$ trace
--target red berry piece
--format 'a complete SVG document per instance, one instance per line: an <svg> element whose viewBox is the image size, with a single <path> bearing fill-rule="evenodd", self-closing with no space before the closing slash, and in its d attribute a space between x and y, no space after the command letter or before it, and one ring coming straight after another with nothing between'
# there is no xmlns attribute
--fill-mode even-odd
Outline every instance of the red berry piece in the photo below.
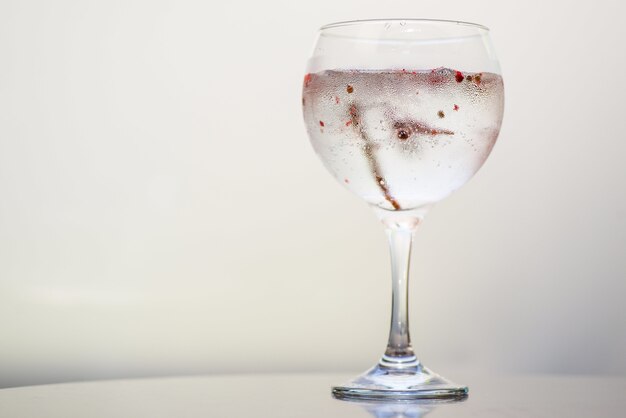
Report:
<svg viewBox="0 0 626 418"><path fill-rule="evenodd" d="M304 87L308 87L309 83L310 84L312 77L313 76L309 73L307 73L304 77Z"/></svg>
<svg viewBox="0 0 626 418"><path fill-rule="evenodd" d="M462 73L463 72L457 71L456 72L455 78L458 83L462 82L464 79L464 77Z"/></svg>

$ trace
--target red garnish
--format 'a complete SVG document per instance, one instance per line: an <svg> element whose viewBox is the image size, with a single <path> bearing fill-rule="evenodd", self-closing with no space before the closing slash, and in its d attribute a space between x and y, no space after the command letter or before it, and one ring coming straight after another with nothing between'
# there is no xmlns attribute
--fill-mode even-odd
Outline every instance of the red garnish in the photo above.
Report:
<svg viewBox="0 0 626 418"><path fill-rule="evenodd" d="M324 127L325 126L324 122L320 120L319 123L321 127Z"/></svg>
<svg viewBox="0 0 626 418"><path fill-rule="evenodd" d="M410 128L402 127L403 128L399 128L396 133L397 138L403 141L406 141L411 136L411 132Z"/></svg>
<svg viewBox="0 0 626 418"><path fill-rule="evenodd" d="M457 111L459 110L459 106L456 104L454 104L453 110Z"/></svg>
<svg viewBox="0 0 626 418"><path fill-rule="evenodd" d="M455 77L456 81L460 83L461 82L464 80L464 76L463 76L462 72L458 71L456 71L456 73Z"/></svg>
<svg viewBox="0 0 626 418"><path fill-rule="evenodd" d="M383 192L385 199L391 204L395 211L396 210L400 210L401 208L397 201L395 200L389 192L386 182L384 178L378 175L376 175L376 181Z"/></svg>
<svg viewBox="0 0 626 418"><path fill-rule="evenodd" d="M369 163L370 169L377 183L385 198L392 206L394 210L401 210L401 207L391 194L383 177L379 174L380 170L378 161L374 152L374 145L368 137L365 131L360 128L359 110L356 105L352 104L349 111L351 116L353 125L359 134L364 143L363 152Z"/></svg>
<svg viewBox="0 0 626 418"><path fill-rule="evenodd" d="M312 75L310 73L306 73L304 77L304 87L308 87L309 84L312 78Z"/></svg>
<svg viewBox="0 0 626 418"><path fill-rule="evenodd" d="M348 120L345 124L345 126L350 126L352 124L352 120Z"/></svg>
<svg viewBox="0 0 626 418"><path fill-rule="evenodd" d="M432 85L437 85L442 84L448 81L449 79L449 73L447 73L441 69L433 69L427 78L428 83Z"/></svg>

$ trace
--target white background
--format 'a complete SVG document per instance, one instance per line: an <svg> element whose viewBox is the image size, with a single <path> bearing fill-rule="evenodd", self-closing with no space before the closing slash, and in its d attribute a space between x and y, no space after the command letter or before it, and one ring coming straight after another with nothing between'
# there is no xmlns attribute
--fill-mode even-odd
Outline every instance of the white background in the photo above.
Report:
<svg viewBox="0 0 626 418"><path fill-rule="evenodd" d="M506 86L506 112L500 139L486 165L469 184L433 209L417 235L412 269L411 316L414 345L427 366L454 379L454 371L626 374L626 165L626 30L623 7L619 1L370 1L147 1L1 0L0 5L0 386L69 380L192 373L292 371L359 371L372 365L385 348L390 300L388 256L383 230L366 205L336 184L312 152L300 117L300 92L304 66L320 25L337 20L382 17L427 17L474 21L488 25L500 58Z"/></svg>

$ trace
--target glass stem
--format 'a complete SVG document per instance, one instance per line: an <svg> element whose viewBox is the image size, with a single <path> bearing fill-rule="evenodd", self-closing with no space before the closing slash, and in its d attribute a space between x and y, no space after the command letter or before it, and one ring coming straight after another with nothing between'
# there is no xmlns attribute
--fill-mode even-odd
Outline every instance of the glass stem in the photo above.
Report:
<svg viewBox="0 0 626 418"><path fill-rule="evenodd" d="M411 222L385 222L390 249L392 272L392 311L389 338L385 353L380 362L381 366L392 368L400 368L416 366L418 362L411 345L408 316L408 287L411 247L413 234L419 222L417 218Z"/></svg>

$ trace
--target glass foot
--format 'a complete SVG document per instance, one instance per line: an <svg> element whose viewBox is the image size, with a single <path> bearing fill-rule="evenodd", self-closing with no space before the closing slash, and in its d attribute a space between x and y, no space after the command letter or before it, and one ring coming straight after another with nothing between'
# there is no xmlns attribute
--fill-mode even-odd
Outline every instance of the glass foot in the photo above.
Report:
<svg viewBox="0 0 626 418"><path fill-rule="evenodd" d="M467 397L468 387L455 384L434 373L420 364L408 367L392 368L378 364L348 383L332 388L333 396L338 399L372 401L410 401L424 399L436 399L440 400L463 399Z"/></svg>

